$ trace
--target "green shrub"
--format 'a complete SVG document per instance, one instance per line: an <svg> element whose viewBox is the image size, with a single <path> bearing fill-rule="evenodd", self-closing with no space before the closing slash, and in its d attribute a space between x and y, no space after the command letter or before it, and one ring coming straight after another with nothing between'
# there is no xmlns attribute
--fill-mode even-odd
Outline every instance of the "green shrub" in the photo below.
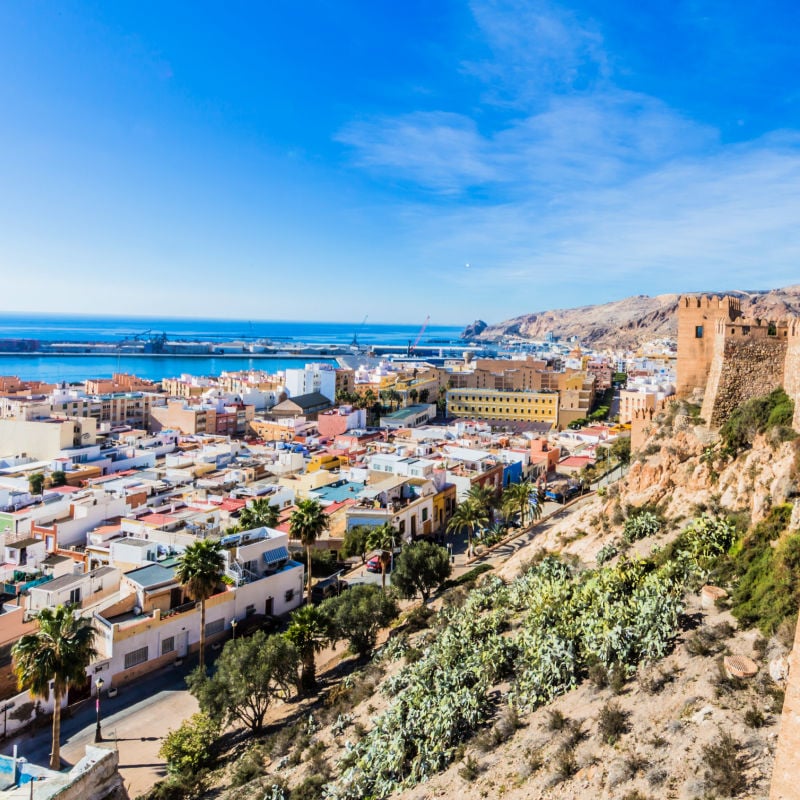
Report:
<svg viewBox="0 0 800 800"><path fill-rule="evenodd" d="M747 726L753 728L761 728L765 723L765 716L757 707L753 706L745 712L744 721Z"/></svg>
<svg viewBox="0 0 800 800"><path fill-rule="evenodd" d="M795 405L781 387L766 395L748 400L737 407L719 430L726 454L734 455L751 445L755 436L774 428L783 428L791 425Z"/></svg>
<svg viewBox="0 0 800 800"><path fill-rule="evenodd" d="M177 728L169 732L165 738L159 751L159 756L167 762L167 770L171 775L191 776L212 765L215 759L214 745L218 735L218 725L205 714L196 713Z"/></svg>
<svg viewBox="0 0 800 800"><path fill-rule="evenodd" d="M443 582L440 587L441 590L446 590L454 587L472 584L482 575L493 570L493 566L487 563L483 563L476 566L454 579L449 579Z"/></svg>
<svg viewBox="0 0 800 800"><path fill-rule="evenodd" d="M601 566L615 557L618 553L618 549L612 542L603 546L597 554L596 559L597 565Z"/></svg>
<svg viewBox="0 0 800 800"><path fill-rule="evenodd" d="M647 509L638 509L625 520L623 528L623 538L625 542L629 544L644 538L654 535L660 531L662 527L662 521L654 510Z"/></svg>
<svg viewBox="0 0 800 800"><path fill-rule="evenodd" d="M784 620L794 618L800 606L800 534L783 535L790 521L792 506L788 504L773 508L767 518L753 527L731 553L733 571L738 577L731 596L732 612L742 625L748 627L758 627L765 636L772 636Z"/></svg>
<svg viewBox="0 0 800 800"><path fill-rule="evenodd" d="M609 702L602 708L598 717L598 731L602 740L609 745L613 745L623 735L629 730L628 718L629 714L623 710L615 703Z"/></svg>
<svg viewBox="0 0 800 800"><path fill-rule="evenodd" d="M459 774L465 781L470 782L474 781L478 776L480 772L480 766L476 759L471 756L467 756L458 771Z"/></svg>
<svg viewBox="0 0 800 800"><path fill-rule="evenodd" d="M704 777L706 787L712 791L724 797L733 797L740 793L747 785L743 773L744 766L743 760L739 755L739 744L728 732L721 732L718 741L702 747L703 763L705 768Z"/></svg>
<svg viewBox="0 0 800 800"><path fill-rule="evenodd" d="M231 775L231 787L240 787L265 774L264 757L263 749L256 747L250 749L246 752L234 763Z"/></svg>

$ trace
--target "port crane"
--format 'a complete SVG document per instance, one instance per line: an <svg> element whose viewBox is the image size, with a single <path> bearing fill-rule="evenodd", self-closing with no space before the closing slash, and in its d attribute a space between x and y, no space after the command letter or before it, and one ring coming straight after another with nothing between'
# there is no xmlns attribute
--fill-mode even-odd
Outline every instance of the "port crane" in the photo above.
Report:
<svg viewBox="0 0 800 800"><path fill-rule="evenodd" d="M427 315L413 344L409 342L408 353L409 356L413 355L427 327L430 320L430 315Z"/></svg>
<svg viewBox="0 0 800 800"><path fill-rule="evenodd" d="M350 347L357 350L361 348L358 342L357 337L358 333L362 330L368 319L368 313L363 319L359 326L355 329L353 337Z"/></svg>

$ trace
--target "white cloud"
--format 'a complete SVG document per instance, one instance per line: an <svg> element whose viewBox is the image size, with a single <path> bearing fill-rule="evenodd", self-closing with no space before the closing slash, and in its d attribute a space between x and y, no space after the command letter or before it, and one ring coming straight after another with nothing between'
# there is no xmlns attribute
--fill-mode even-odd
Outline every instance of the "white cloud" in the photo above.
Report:
<svg viewBox="0 0 800 800"><path fill-rule="evenodd" d="M593 22L579 20L572 12L551 3L533 0L473 0L469 7L494 57L491 61L465 62L462 69L482 79L487 87L486 100L516 106L530 105L551 92L582 87L604 81L610 73L609 59L604 49L602 36Z"/></svg>
<svg viewBox="0 0 800 800"><path fill-rule="evenodd" d="M419 112L352 123L339 138L354 149L356 163L377 174L403 179L424 193L401 209L402 219L419 258L435 281L466 297L516 313L556 302L567 305L631 292L777 286L796 282L800 251L800 136L792 131L775 133L748 143L723 144L716 130L686 117L657 98L615 87L602 37L594 25L550 4L520 0L476 0L471 7L495 60L466 66L485 83L484 103L507 102L501 114L476 112L474 117L446 110ZM428 203L425 191L443 195L447 202Z"/></svg>
<svg viewBox="0 0 800 800"><path fill-rule="evenodd" d="M556 292L612 281L634 294L647 284L663 292L705 287L772 286L796 283L800 246L800 151L767 139L750 145L733 147L710 158L676 161L619 186L584 192L549 208L533 200L486 209L457 209L420 221L420 239L426 242L424 256L432 261L456 264L467 259L475 265L468 273L453 267L448 279L467 288L514 285L519 297L546 289Z"/></svg>
<svg viewBox="0 0 800 800"><path fill-rule="evenodd" d="M336 136L339 141L356 149L356 165L372 169L377 169L394 177L413 182L446 194L460 192L465 186L490 182L497 179L487 142L479 134L475 123L463 115L444 112L417 112L399 117L387 117L352 123Z"/></svg>

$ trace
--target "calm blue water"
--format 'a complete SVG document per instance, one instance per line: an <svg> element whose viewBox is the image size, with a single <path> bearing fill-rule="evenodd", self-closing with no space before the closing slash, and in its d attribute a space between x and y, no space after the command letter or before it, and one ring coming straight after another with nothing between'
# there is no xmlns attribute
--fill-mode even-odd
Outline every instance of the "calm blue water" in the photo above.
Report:
<svg viewBox="0 0 800 800"><path fill-rule="evenodd" d="M129 337L165 333L169 339L212 341L270 339L276 342L301 342L311 344L350 344L356 331L359 344L405 344L416 339L421 325L343 323L118 317L5 313L0 318L0 339L36 339L49 342L70 341L117 342ZM0 375L15 375L25 380L60 381L80 381L92 377L109 377L116 371L128 372L153 380L189 373L197 375L217 375L224 370L258 369L272 372L313 362L324 362L330 359L311 356L296 358L196 357L100 356L32 356L16 354L0 356ZM420 340L420 346L457 340L461 331L460 327L430 325Z"/></svg>
<svg viewBox="0 0 800 800"><path fill-rule="evenodd" d="M266 338L279 342L292 341L312 344L323 343L350 344L356 331L360 344L404 344L417 338L422 322L408 325L367 323L361 327L361 320L350 323L240 320L128 317L3 313L0 317L0 339L15 338L38 339L44 341L116 341L136 335L166 333L168 338L213 341ZM424 345L440 339L458 339L463 327L429 325L419 343Z"/></svg>
<svg viewBox="0 0 800 800"><path fill-rule="evenodd" d="M13 375L25 380L40 380L46 382L80 382L88 378L101 378L110 377L116 372L125 372L156 381L169 377L177 377L183 373L208 376L217 376L223 371L255 369L272 373L292 367L302 367L305 363L336 362L330 359L313 357L293 358L198 357L142 356L82 356L78 357L62 356L28 356L24 355L0 355L0 375Z"/></svg>

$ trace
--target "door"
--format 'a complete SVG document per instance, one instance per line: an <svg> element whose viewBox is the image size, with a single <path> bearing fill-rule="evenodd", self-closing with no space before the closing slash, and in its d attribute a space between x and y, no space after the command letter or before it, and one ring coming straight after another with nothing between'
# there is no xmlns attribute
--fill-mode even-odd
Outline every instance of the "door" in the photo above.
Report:
<svg viewBox="0 0 800 800"><path fill-rule="evenodd" d="M265 616L273 616L273 608L274 598L271 596L267 598L265 605Z"/></svg>
<svg viewBox="0 0 800 800"><path fill-rule="evenodd" d="M188 638L189 634L188 631L182 631L177 634L177 655L180 659L186 657L188 650Z"/></svg>

